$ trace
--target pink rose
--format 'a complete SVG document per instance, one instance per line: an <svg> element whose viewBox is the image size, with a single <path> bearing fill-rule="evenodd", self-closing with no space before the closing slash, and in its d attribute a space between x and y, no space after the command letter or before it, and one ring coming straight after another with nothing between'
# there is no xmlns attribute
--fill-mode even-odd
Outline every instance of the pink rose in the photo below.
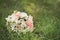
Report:
<svg viewBox="0 0 60 40"><path fill-rule="evenodd" d="M21 14L22 13L18 12L14 15L17 16L18 18L21 17Z"/></svg>
<svg viewBox="0 0 60 40"><path fill-rule="evenodd" d="M18 30L21 29L21 25L18 25L16 26Z"/></svg>
<svg viewBox="0 0 60 40"><path fill-rule="evenodd" d="M28 27L29 25L29 28L33 28L33 23L32 23L28 20L25 22Z"/></svg>

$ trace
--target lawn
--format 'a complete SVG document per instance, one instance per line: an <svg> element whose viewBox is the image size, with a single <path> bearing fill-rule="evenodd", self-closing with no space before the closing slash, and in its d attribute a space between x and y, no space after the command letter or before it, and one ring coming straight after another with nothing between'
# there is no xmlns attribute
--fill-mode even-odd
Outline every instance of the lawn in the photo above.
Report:
<svg viewBox="0 0 60 40"><path fill-rule="evenodd" d="M60 40L60 0L0 0L0 40ZM31 14L33 16L34 22L34 28L35 28L33 32L28 32L25 34L21 33L18 35L17 33L10 31L9 32L6 26L6 22L5 18L9 15L13 13L14 10L17 10L22 12L26 12L27 14Z"/></svg>

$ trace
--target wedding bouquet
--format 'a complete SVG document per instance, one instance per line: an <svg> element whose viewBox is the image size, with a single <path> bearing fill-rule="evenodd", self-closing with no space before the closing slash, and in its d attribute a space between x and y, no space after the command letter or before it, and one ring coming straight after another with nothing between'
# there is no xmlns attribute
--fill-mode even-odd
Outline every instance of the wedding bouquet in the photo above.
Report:
<svg viewBox="0 0 60 40"><path fill-rule="evenodd" d="M12 30L13 31L18 32L16 31L21 32L29 32L27 31L32 32L34 27L33 26L33 16L29 15L28 17L27 13L18 11L15 11L11 14L13 15L9 15L6 19L6 22L7 28Z"/></svg>

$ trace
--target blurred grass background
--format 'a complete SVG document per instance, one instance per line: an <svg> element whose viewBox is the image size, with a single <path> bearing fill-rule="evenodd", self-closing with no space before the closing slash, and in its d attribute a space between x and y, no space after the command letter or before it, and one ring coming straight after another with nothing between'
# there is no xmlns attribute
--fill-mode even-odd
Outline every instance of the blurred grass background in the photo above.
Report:
<svg viewBox="0 0 60 40"><path fill-rule="evenodd" d="M60 40L60 0L0 0L0 40ZM19 36L17 33L13 32L9 32L6 27L6 25L5 27L6 21L5 19L8 15L13 14L11 13L15 10L22 11L32 15L34 18L34 24L35 30L31 33L27 32L29 33L24 34L20 33Z"/></svg>

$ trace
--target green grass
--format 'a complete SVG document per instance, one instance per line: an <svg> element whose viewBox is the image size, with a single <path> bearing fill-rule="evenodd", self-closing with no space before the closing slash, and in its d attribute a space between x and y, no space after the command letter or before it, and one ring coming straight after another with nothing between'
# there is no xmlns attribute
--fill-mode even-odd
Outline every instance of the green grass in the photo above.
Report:
<svg viewBox="0 0 60 40"><path fill-rule="evenodd" d="M58 0L0 0L0 40L60 40L60 1ZM9 32L5 24L6 24L6 20L5 19L8 15L13 14L11 13L15 10L17 10L25 12L32 15L34 18L34 24L35 30L31 33L29 32L25 34L21 33L18 35L17 33L13 32Z"/></svg>

